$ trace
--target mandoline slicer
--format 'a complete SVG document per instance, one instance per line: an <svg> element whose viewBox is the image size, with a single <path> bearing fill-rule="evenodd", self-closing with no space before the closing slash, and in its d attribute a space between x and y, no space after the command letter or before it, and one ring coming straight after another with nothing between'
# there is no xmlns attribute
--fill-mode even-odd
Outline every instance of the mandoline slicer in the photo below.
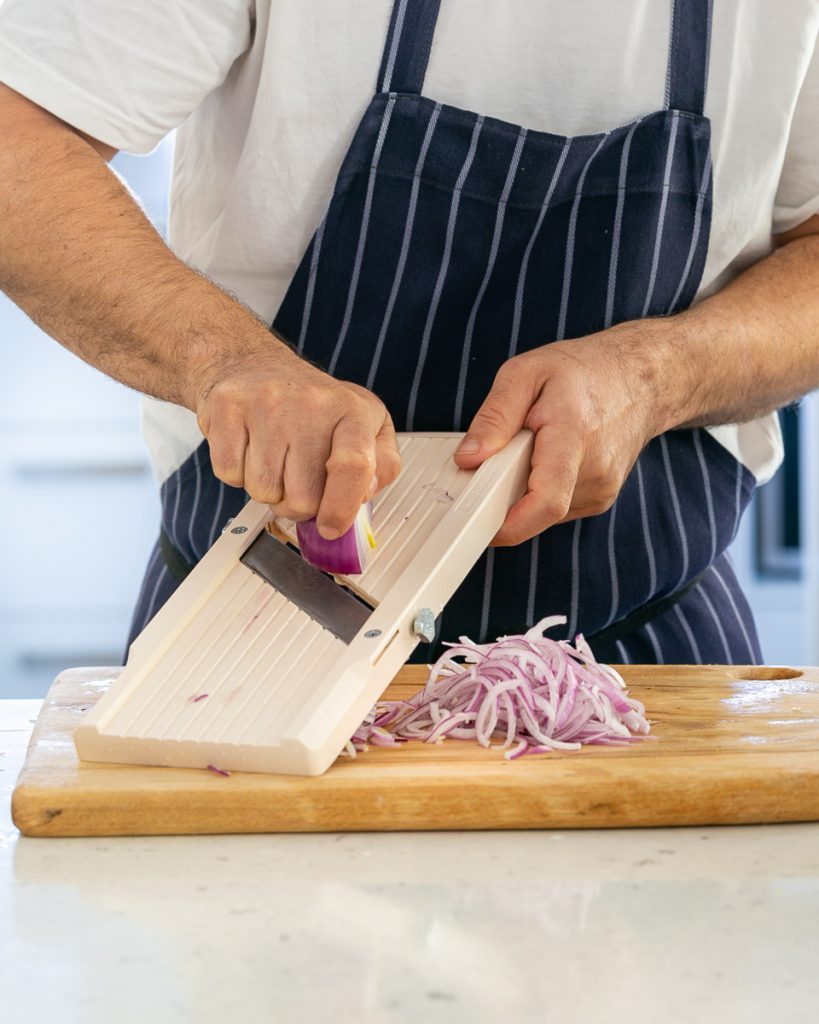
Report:
<svg viewBox="0 0 819 1024"><path fill-rule="evenodd" d="M377 545L361 575L334 579L305 563L291 546L271 534L271 529L295 542L294 523L273 518L268 507L251 500L130 647L126 668L73 733L79 758L96 761L316 775L326 771L422 637L431 641L436 617L493 538L512 504L525 492L533 435L523 430L501 451L472 472L459 469L451 459L462 433L399 434L403 471L374 501L373 524Z"/></svg>

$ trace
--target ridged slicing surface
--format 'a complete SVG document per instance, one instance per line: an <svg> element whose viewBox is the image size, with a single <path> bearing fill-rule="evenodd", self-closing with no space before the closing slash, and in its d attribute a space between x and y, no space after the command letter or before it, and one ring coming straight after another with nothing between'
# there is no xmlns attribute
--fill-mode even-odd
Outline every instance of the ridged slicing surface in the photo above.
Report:
<svg viewBox="0 0 819 1024"><path fill-rule="evenodd" d="M105 726L104 732L141 738L251 744L263 742L275 743L302 708L305 684L312 678L325 679L346 646L239 563L218 591L192 619L187 629L165 649L156 663Z"/></svg>

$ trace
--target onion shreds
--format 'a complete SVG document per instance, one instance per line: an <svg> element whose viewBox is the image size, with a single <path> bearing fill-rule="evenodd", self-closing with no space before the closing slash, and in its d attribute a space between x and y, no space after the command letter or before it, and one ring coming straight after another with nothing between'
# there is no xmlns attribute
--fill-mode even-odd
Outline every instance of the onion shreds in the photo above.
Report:
<svg viewBox="0 0 819 1024"><path fill-rule="evenodd" d="M642 703L628 696L624 680L614 668L597 662L586 640L579 633L574 646L568 641L557 641L544 637L545 630L566 623L565 615L545 618L524 634L502 637L493 643L477 645L464 636L433 664L424 688L407 700L380 702L357 729L345 749L352 756L370 746L390 746L411 739L437 743L449 738L476 740L482 747L490 747L494 739L510 760L528 753L578 750L583 744L625 744L644 737L650 729Z"/></svg>

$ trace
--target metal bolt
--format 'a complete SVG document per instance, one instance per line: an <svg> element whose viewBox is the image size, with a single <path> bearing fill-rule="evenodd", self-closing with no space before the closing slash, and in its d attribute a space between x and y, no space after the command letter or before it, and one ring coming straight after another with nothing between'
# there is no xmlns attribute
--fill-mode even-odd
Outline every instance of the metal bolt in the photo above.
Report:
<svg viewBox="0 0 819 1024"><path fill-rule="evenodd" d="M231 534L243 534L247 532L247 527L239 526L240 527L235 527L231 529Z"/></svg>
<svg viewBox="0 0 819 1024"><path fill-rule="evenodd" d="M430 643L434 640L435 632L435 617L433 611L428 608L422 608L417 613L412 624L412 630L414 634L425 642Z"/></svg>
<svg viewBox="0 0 819 1024"><path fill-rule="evenodd" d="M365 632L364 635L365 638L375 638L381 635L382 631L379 629L370 629Z"/></svg>

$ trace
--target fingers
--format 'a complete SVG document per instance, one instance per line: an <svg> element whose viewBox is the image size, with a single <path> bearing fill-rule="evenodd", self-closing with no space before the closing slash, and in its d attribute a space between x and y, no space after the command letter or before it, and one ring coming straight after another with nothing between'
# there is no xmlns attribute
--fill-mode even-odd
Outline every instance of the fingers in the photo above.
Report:
<svg viewBox="0 0 819 1024"><path fill-rule="evenodd" d="M569 515L585 454L585 445L581 435L566 429L551 429L547 426L540 429L535 436L527 492L510 510L500 530L492 542L494 546L507 546L519 544L561 521Z"/></svg>
<svg viewBox="0 0 819 1024"><path fill-rule="evenodd" d="M326 464L326 481L317 516L317 525L320 533L327 539L333 539L343 534L352 525L356 515L370 492L372 480L376 475L376 446L372 431L365 421L355 416L347 416L338 423L333 434L330 454Z"/></svg>
<svg viewBox="0 0 819 1024"><path fill-rule="evenodd" d="M339 382L309 364L296 360L283 367L279 360L268 366L258 354L252 361L237 364L204 395L196 410L199 424L209 442L214 473L231 486L244 487L253 499L270 505L275 514L298 521L317 517L319 528L329 540L350 528L362 504L395 479L401 466L394 426L382 402L363 387L347 382Z"/></svg>
<svg viewBox="0 0 819 1024"><path fill-rule="evenodd" d="M246 453L249 437L244 420L236 409L227 413L208 433L211 463L216 477L232 487L240 487L244 486Z"/></svg>
<svg viewBox="0 0 819 1024"><path fill-rule="evenodd" d="M526 359L515 358L504 364L498 372L490 392L473 419L465 436L454 455L456 463L463 469L475 468L491 455L503 448L522 428L536 395L535 378Z"/></svg>
<svg viewBox="0 0 819 1024"><path fill-rule="evenodd" d="M401 460L396 435L391 417L387 413L383 424L375 440L376 471L375 478L375 485L368 499L395 480L400 472Z"/></svg>

